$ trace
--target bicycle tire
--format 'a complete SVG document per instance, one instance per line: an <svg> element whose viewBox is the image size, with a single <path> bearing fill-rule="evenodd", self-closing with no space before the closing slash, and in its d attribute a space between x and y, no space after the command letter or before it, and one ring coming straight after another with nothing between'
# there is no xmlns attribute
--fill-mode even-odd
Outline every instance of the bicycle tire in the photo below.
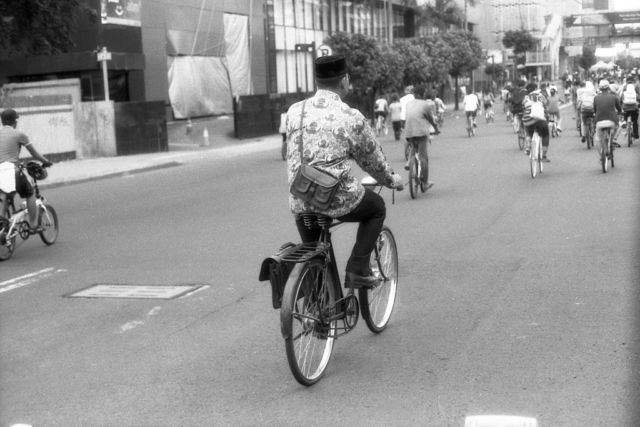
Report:
<svg viewBox="0 0 640 427"><path fill-rule="evenodd" d="M603 140L607 142L605 144L601 143L600 146L600 157L601 165L603 173L607 173L608 169L608 165L609 157L607 152L608 138L609 137L608 133L605 133L605 139Z"/></svg>
<svg viewBox="0 0 640 427"><path fill-rule="evenodd" d="M11 240L11 242L7 242L6 238L6 234L10 226L10 222L5 218L0 217L0 261L4 261L9 259L12 255L15 247L15 235Z"/></svg>
<svg viewBox="0 0 640 427"><path fill-rule="evenodd" d="M47 204L39 207L39 225L44 229L38 234L45 245L51 245L55 243L59 233L59 224L57 214L53 206Z"/></svg>
<svg viewBox="0 0 640 427"><path fill-rule="evenodd" d="M540 138L536 131L534 133L531 141L530 156L530 169L531 177L535 179L538 174L541 163L539 162L540 150L539 143L540 145Z"/></svg>
<svg viewBox="0 0 640 427"><path fill-rule="evenodd" d="M428 187L429 169L428 162L428 158L429 157L425 158L421 168L421 172L420 187L421 192L424 193L427 191Z"/></svg>
<svg viewBox="0 0 640 427"><path fill-rule="evenodd" d="M397 245L393 234L387 226L383 226L376 243L376 250L372 253L371 266L374 275L381 277L381 284L373 289L359 289L359 296L361 313L369 329L375 333L381 333L387 326L394 308L397 291L398 277L399 271ZM383 276L387 278L386 280L382 279ZM379 259L375 259L378 254Z"/></svg>
<svg viewBox="0 0 640 427"><path fill-rule="evenodd" d="M283 142L282 145L281 150L281 154L282 160L286 160L287 158L287 146L286 142Z"/></svg>
<svg viewBox="0 0 640 427"><path fill-rule="evenodd" d="M613 136L612 130L610 131L609 148L609 159L611 167L611 168L615 167L614 160L614 155L615 147L612 142Z"/></svg>
<svg viewBox="0 0 640 427"><path fill-rule="evenodd" d="M627 120L627 129L626 127L627 135L627 139L628 147L631 147L633 140L632 142L633 137L632 130L632 122L630 117L628 117Z"/></svg>
<svg viewBox="0 0 640 427"><path fill-rule="evenodd" d="M320 313L334 306L336 301L336 292L327 269L319 259L313 259L306 262L296 264L291 273L284 289L280 316L282 333L285 339L285 345L287 358L290 369L295 379L302 385L309 386L314 384L321 379L328 365L332 352L335 338L336 326L335 320L328 324L321 324ZM326 274L326 280L322 279Z"/></svg>
<svg viewBox="0 0 640 427"><path fill-rule="evenodd" d="M593 146L593 139L592 122L589 120L585 126L585 128L587 135L586 134L587 149L591 149Z"/></svg>
<svg viewBox="0 0 640 427"><path fill-rule="evenodd" d="M518 144L520 151L523 151L525 147L525 145L526 137L524 133L524 128L523 130L521 126L518 130Z"/></svg>
<svg viewBox="0 0 640 427"><path fill-rule="evenodd" d="M415 199L417 197L419 184L418 167L415 155L414 155L412 149L412 154L409 161L409 185L410 195L411 199Z"/></svg>

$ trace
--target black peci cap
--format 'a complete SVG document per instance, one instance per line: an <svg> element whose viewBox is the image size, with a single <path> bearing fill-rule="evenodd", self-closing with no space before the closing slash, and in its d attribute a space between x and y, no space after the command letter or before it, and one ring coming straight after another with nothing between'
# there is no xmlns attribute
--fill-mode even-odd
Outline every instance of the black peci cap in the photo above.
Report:
<svg viewBox="0 0 640 427"><path fill-rule="evenodd" d="M327 56L322 56L316 59L314 64L316 80L331 80L340 78L347 74L347 66L345 57L340 55L331 55Z"/></svg>
<svg viewBox="0 0 640 427"><path fill-rule="evenodd" d="M3 124L11 124L15 122L19 116L15 110L10 108L2 111L0 115L1 120Z"/></svg>

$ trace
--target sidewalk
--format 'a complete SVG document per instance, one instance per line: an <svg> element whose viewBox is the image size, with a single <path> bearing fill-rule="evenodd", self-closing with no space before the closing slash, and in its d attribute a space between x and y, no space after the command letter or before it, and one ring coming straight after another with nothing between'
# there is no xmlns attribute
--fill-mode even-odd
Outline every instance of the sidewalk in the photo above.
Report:
<svg viewBox="0 0 640 427"><path fill-rule="evenodd" d="M191 130L187 132L185 122L168 124L169 152L149 153L145 154L72 160L55 163L48 171L48 178L38 184L42 188L51 188L105 178L120 176L176 166L200 159L208 159L212 160L230 158L252 153L273 150L275 154L280 147L281 136L277 134L249 139L237 139L233 137L233 123L230 119L231 133L228 122L211 124L210 120L206 126L200 121L194 121ZM203 135L206 127L208 135L208 142Z"/></svg>

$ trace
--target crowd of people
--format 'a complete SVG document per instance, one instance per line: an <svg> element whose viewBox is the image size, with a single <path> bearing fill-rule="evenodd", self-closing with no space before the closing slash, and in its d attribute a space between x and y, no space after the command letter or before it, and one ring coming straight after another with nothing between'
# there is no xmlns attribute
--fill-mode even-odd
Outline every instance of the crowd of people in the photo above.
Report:
<svg viewBox="0 0 640 427"><path fill-rule="evenodd" d="M563 132L559 111L559 105L571 99L573 106L577 129L583 143L592 137L598 152L607 148L602 145L602 130L609 127L613 128L613 145L619 147L618 138L622 129L626 127L627 118L631 118L631 132L633 142L638 143L638 113L640 102L640 87L637 73L629 73L625 76L617 77L610 75L602 75L587 79L575 79L566 86L566 96L562 97L557 87L547 83L526 82L523 78L514 84L508 83L500 94L508 107L507 118L514 120L514 129L517 133L518 126L524 125L527 134L525 153L529 153L531 138L535 130L541 136L543 148L543 161L550 162L547 155L549 148L549 123L553 122L558 132ZM593 128L584 126L589 120L594 124Z"/></svg>

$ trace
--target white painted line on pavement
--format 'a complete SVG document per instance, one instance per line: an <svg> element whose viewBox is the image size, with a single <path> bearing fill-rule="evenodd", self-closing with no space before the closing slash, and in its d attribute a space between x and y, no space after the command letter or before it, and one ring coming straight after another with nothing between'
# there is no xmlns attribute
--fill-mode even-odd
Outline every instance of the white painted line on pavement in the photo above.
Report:
<svg viewBox="0 0 640 427"><path fill-rule="evenodd" d="M45 278L49 277L58 272L67 271L62 269L57 270L53 267L49 267L44 269L5 281L0 282L0 293L6 292L20 288L37 282Z"/></svg>

